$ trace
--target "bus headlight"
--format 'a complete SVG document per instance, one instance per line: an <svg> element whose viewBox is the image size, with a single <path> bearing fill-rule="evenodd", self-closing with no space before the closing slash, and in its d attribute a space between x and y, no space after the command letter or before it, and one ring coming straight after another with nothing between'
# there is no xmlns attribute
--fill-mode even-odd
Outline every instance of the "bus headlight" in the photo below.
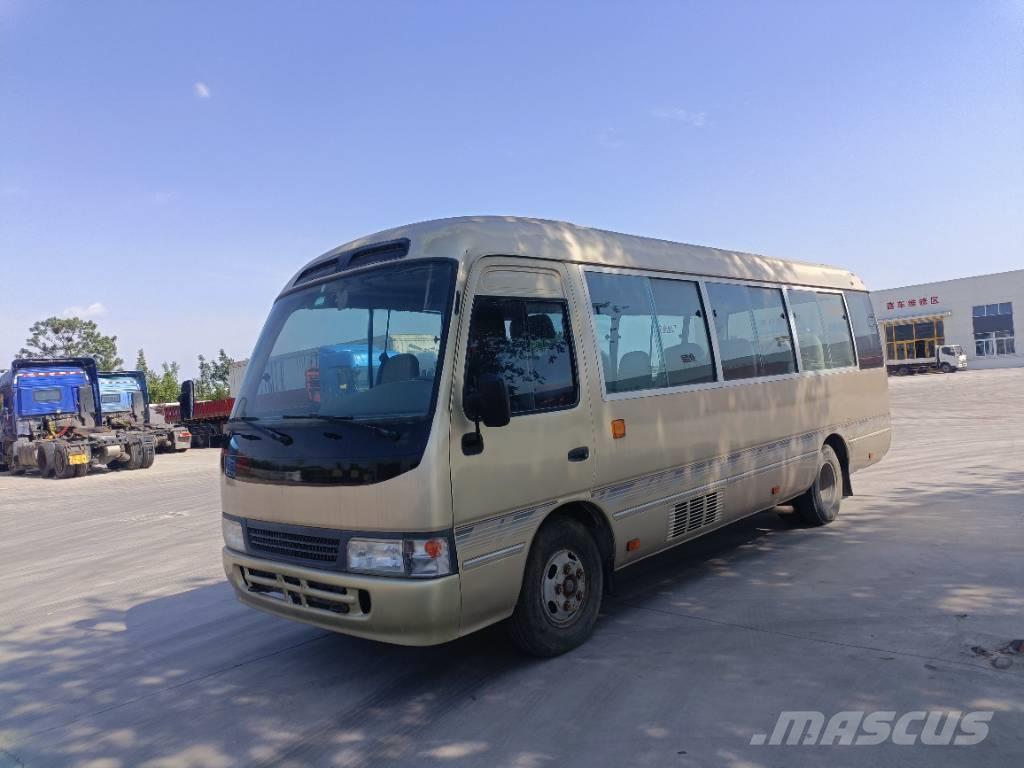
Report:
<svg viewBox="0 0 1024 768"><path fill-rule="evenodd" d="M225 545L230 549L245 553L246 550L243 531L241 522L222 516L222 532Z"/></svg>
<svg viewBox="0 0 1024 768"><path fill-rule="evenodd" d="M452 572L448 541L442 537L380 540L355 538L349 540L347 547L348 570L372 574L426 578L446 575Z"/></svg>
<svg viewBox="0 0 1024 768"><path fill-rule="evenodd" d="M402 549L402 541L398 539L390 540L378 540L351 538L347 546L348 566L349 570L386 575L403 575L405 571Z"/></svg>

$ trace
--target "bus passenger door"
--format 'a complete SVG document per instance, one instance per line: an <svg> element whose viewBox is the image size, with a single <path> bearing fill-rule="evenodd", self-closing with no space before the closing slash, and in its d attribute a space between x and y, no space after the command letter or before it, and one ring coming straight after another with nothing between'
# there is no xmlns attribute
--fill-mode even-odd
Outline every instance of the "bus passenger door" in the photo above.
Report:
<svg viewBox="0 0 1024 768"><path fill-rule="evenodd" d="M470 276L460 317L459 347L454 372L450 446L456 544L462 577L463 603L463 632L510 614L517 598L530 540L540 521L558 502L589 491L595 479L595 460L591 413L586 393L580 312L574 310L571 286L563 264L498 257L482 259ZM464 395L473 393L480 375L496 374L503 378L509 391L511 417L507 426L491 428L480 424L480 440L463 407Z"/></svg>

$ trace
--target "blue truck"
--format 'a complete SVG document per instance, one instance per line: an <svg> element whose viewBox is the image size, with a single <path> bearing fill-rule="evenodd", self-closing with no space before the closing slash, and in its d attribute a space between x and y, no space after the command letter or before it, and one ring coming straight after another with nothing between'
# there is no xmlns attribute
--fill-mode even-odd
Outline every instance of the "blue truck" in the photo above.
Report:
<svg viewBox="0 0 1024 768"><path fill-rule="evenodd" d="M192 434L187 426L153 423L151 419L149 394L145 374L139 371L99 372L99 384L101 408L105 424L116 430L137 431L147 433L152 437L157 452L178 452L187 450L191 446Z"/></svg>
<svg viewBox="0 0 1024 768"><path fill-rule="evenodd" d="M93 466L106 466L117 469L137 469L151 466L155 453L155 439L142 431L118 428L106 423L102 412L98 370L94 359L84 357L49 360L21 359L13 361L10 369L0 376L0 467L18 475L33 470L45 477L67 478L85 476Z"/></svg>

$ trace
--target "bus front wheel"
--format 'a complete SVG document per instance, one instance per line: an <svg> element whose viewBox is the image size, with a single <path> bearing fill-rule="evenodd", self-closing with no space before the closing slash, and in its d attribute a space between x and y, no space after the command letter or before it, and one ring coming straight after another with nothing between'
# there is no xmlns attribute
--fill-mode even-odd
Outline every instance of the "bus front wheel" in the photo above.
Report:
<svg viewBox="0 0 1024 768"><path fill-rule="evenodd" d="M818 468L813 485L801 496L793 502L797 512L805 524L816 526L821 526L832 522L838 516L843 490L843 475L841 463L832 447L826 444L821 449Z"/></svg>
<svg viewBox="0 0 1024 768"><path fill-rule="evenodd" d="M510 621L510 632L513 640L524 652L541 657L553 657L569 651L581 644L591 635L598 616L603 590L603 571L599 549L586 528L579 521L566 517L556 517L545 522L536 535L528 557L522 586L516 608Z"/></svg>

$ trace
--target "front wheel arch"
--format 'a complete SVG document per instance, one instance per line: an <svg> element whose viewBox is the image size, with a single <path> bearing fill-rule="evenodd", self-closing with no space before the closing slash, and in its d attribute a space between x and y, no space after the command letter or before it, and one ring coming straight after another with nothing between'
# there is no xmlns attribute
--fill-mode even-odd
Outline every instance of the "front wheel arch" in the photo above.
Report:
<svg viewBox="0 0 1024 768"><path fill-rule="evenodd" d="M610 595L613 585L612 581L615 565L615 538L613 530L604 512L595 504L581 500L574 500L555 507L548 513L535 530L528 545L527 551L531 548L541 527L549 521L561 516L568 517L576 520L585 526L597 545L604 565L604 592Z"/></svg>

